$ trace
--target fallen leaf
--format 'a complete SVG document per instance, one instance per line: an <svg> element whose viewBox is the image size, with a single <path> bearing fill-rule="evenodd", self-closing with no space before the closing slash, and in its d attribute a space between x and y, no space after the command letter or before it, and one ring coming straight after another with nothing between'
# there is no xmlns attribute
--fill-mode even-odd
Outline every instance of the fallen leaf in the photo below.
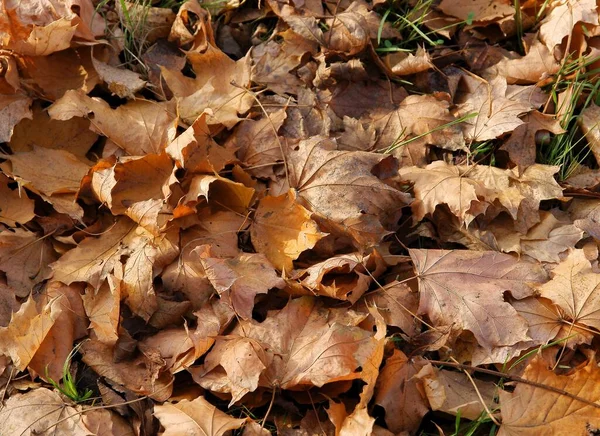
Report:
<svg viewBox="0 0 600 436"><path fill-rule="evenodd" d="M527 323L520 317L512 306L503 299L504 291L510 291L514 298L521 299L534 294L534 286L542 283L547 279L544 270L537 264L521 261L511 256L495 252L451 251L437 250L409 250L414 263L419 283L420 300L418 313L427 315L435 325L455 325L460 328L471 331L481 346L488 349L500 346L508 346L530 339L527 335Z"/></svg>
<svg viewBox="0 0 600 436"><path fill-rule="evenodd" d="M401 351L396 349L391 357L387 358L378 379L375 395L375 402L386 410L385 421L389 429L395 433L404 431L413 432L417 430L423 417L428 413L430 408L427 402L426 397L419 387L422 382L414 377L427 362L420 358L414 360L410 359Z"/></svg>
<svg viewBox="0 0 600 436"><path fill-rule="evenodd" d="M243 254L231 259L220 259L212 257L209 248L205 246L199 248L199 256L207 277L220 296L229 302L237 314L244 319L251 319L254 305L254 299L256 295L266 293L273 288L281 288L285 287L285 281L278 276L274 268L262 254Z"/></svg>
<svg viewBox="0 0 600 436"><path fill-rule="evenodd" d="M50 436L56 434L65 434L76 436L87 436L91 433L79 416L79 411L65 402L58 393L45 388L40 387L25 393L17 393L9 398L0 413L0 433L10 435L35 436L33 435Z"/></svg>
<svg viewBox="0 0 600 436"><path fill-rule="evenodd" d="M29 198L24 190L18 188L13 190L7 185L12 181L0 173L0 222L1 222L11 227L15 227L17 223L24 224L35 218L34 207L34 201Z"/></svg>
<svg viewBox="0 0 600 436"><path fill-rule="evenodd" d="M581 129L596 160L596 162L600 162L600 107L592 103L583 109L580 115L577 119L578 124L580 125Z"/></svg>
<svg viewBox="0 0 600 436"><path fill-rule="evenodd" d="M499 391L502 420L499 436L515 435L537 435L541 433L549 434L558 432L567 434L586 434L589 428L598 428L600 424L600 409L582 401L550 390L540 388L539 385L548 386L581 398L595 404L598 394L600 372L593 357L586 365L574 369L570 375L558 375L548 368L547 363L537 355L526 368L522 378L538 385L518 383L514 392Z"/></svg>
<svg viewBox="0 0 600 436"><path fill-rule="evenodd" d="M96 98L91 98L77 91L67 91L64 96L55 102L48 110L52 119L64 121L74 117L89 118L89 114L93 113L90 126L93 132L108 137L118 146L133 156L142 156L149 153L160 154L164 149L175 137L177 124L177 117L174 102L166 102L160 103L141 100L132 101L113 109L103 100Z"/></svg>
<svg viewBox="0 0 600 436"><path fill-rule="evenodd" d="M57 255L48 240L24 229L17 228L12 231L4 231L0 233L0 268L6 275L8 285L13 288L18 296L25 297L29 295L35 285L48 278L51 274L50 263L57 259Z"/></svg>
<svg viewBox="0 0 600 436"><path fill-rule="evenodd" d="M599 329L600 325L599 307L600 301L600 280L597 273L593 271L589 262L582 250L572 250L568 257L551 271L551 280L539 287L541 296L549 299L561 308L564 314L575 324L581 324Z"/></svg>
<svg viewBox="0 0 600 436"><path fill-rule="evenodd" d="M296 201L296 193L291 190L287 193L277 197L267 196L261 199L256 210L254 220L250 228L253 245L257 250L265 255L277 269L290 273L293 268L293 262L306 250L313 248L318 241L327 235L320 231L316 222L311 219L311 213Z"/></svg>
<svg viewBox="0 0 600 436"><path fill-rule="evenodd" d="M548 49L552 52L556 46L562 43L563 39L572 33L577 23L588 23L594 25L598 25L598 20L597 5L595 1L591 0L576 1L572 0L566 0L553 3L550 13L542 20L540 28L540 38L546 45Z"/></svg>
<svg viewBox="0 0 600 436"><path fill-rule="evenodd" d="M20 152L10 155L0 155L11 162L9 164L5 163L0 166L6 174L17 179L26 187L37 193L41 193L48 197L54 194L76 193L79 189L81 181L88 171L90 167L68 151L45 148L34 146L32 151Z"/></svg>
<svg viewBox="0 0 600 436"><path fill-rule="evenodd" d="M389 163L393 164L394 159L373 153L359 152L337 151L333 142L324 138L316 137L306 141L301 141L297 147L286 150L286 157L289 173L289 182L310 210L320 217L351 236L361 245L374 245L387 233L387 229L395 224L401 205L409 203L409 196L385 184L370 171L385 159L389 159Z"/></svg>
<svg viewBox="0 0 600 436"><path fill-rule="evenodd" d="M173 388L173 381L171 373L164 370L164 362L154 356L148 357L142 354L132 360L116 361L113 355L113 347L91 340L82 343L80 350L83 356L82 361L99 375L124 386L139 395L146 395L157 401L165 401L171 396Z"/></svg>
<svg viewBox="0 0 600 436"><path fill-rule="evenodd" d="M30 108L32 101L31 99L23 95L16 94L14 95L3 95L0 99L0 124L2 127L0 130L0 142L9 142L13 134L13 131L16 125L23 119L32 119L32 112Z"/></svg>
<svg viewBox="0 0 600 436"><path fill-rule="evenodd" d="M235 419L221 411L207 401L202 397L198 397L192 401L184 400L177 403L167 403L155 406L155 410L154 414L159 420L165 429L164 436L175 436L185 434L192 436L220 436L231 430L240 429L248 420L248 418L240 419Z"/></svg>
<svg viewBox="0 0 600 436"><path fill-rule="evenodd" d="M8 326L0 328L0 351L3 355L10 356L15 367L20 371L25 370L38 350L62 311L61 305L55 299L37 309L35 300L30 296L27 301L23 303L18 311L14 313Z"/></svg>

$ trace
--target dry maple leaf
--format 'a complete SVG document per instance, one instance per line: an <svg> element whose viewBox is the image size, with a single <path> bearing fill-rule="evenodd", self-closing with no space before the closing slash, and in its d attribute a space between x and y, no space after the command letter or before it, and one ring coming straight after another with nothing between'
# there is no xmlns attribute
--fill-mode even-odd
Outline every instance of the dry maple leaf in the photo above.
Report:
<svg viewBox="0 0 600 436"><path fill-rule="evenodd" d="M408 195L384 183L372 173L374 167L386 159L391 159L385 162L393 165L394 158L373 153L340 151L335 150L335 143L325 138L317 137L301 142L296 148L286 150L286 157L291 187L297 190L299 196L313 212L352 237L361 245L374 245L387 233L387 229L395 225L401 207L409 202Z"/></svg>
<svg viewBox="0 0 600 436"><path fill-rule="evenodd" d="M588 142L588 144L597 162L600 162L600 107L592 103L583 109L580 115L577 119L578 124L581 126L582 132L585 136Z"/></svg>
<svg viewBox="0 0 600 436"><path fill-rule="evenodd" d="M207 246L198 247L200 259L207 277L220 296L230 303L235 312L244 319L251 319L254 305L254 297L259 294L266 294L270 288L285 288L285 281L277 275L276 271L263 254L243 254L231 259L221 259L212 257L210 250Z"/></svg>
<svg viewBox="0 0 600 436"><path fill-rule="evenodd" d="M13 288L18 296L25 297L31 292L33 287L52 275L48 264L57 259L55 252L47 238L39 237L34 233L18 228L13 231L1 231L0 236L0 268L6 275L8 285Z"/></svg>
<svg viewBox="0 0 600 436"><path fill-rule="evenodd" d="M456 115L463 116L473 113L478 114L473 118L466 119L462 125L467 139L471 141L483 141L495 139L505 133L512 131L524 122L518 117L536 108L529 102L522 99L515 95L511 95L511 91L504 78L497 76L489 82L476 76L464 75L462 79L463 87L458 90L455 102L458 107Z"/></svg>
<svg viewBox="0 0 600 436"><path fill-rule="evenodd" d="M600 275L593 271L589 261L582 250L572 250L568 257L551 271L552 279L538 288L542 297L548 298L561 308L563 312L572 322L600 329Z"/></svg>
<svg viewBox="0 0 600 436"><path fill-rule="evenodd" d="M293 269L293 262L306 250L313 248L318 241L327 235L319 230L317 223L311 219L311 213L296 201L296 193L291 189L288 193L276 197L268 196L261 199L256 210L254 220L250 229L253 246L267 257L275 267L288 273Z"/></svg>
<svg viewBox="0 0 600 436"><path fill-rule="evenodd" d="M11 227L15 227L17 223L22 224L26 223L35 217L34 210L34 201L27 196L26 192L20 189L12 189L7 185L12 181L4 175L0 173L0 222L5 224Z"/></svg>
<svg viewBox="0 0 600 436"><path fill-rule="evenodd" d="M16 94L14 95L4 95L0 97L0 141L5 142L9 142L13 134L14 128L22 119L32 119L32 112L30 108L32 100L24 95Z"/></svg>
<svg viewBox="0 0 600 436"><path fill-rule="evenodd" d="M131 251L128 245L129 241L135 234L136 224L125 217L117 221L114 226L97 238L88 238L81 242L78 246L64 254L59 260L51 265L54 272L54 279L67 284L75 282L87 282L97 290L106 277L111 273L122 256L130 253Z"/></svg>
<svg viewBox="0 0 600 436"><path fill-rule="evenodd" d="M460 328L471 331L481 346L489 350L501 346L508 346L530 339L527 335L527 323L503 297L504 291L510 291L515 298L520 299L534 294L533 286L542 283L546 280L546 274L540 265L519 260L511 256L495 252L487 252L431 250L410 250L417 274L420 296L419 313L428 315L435 325L455 325Z"/></svg>
<svg viewBox="0 0 600 436"><path fill-rule="evenodd" d="M519 382L513 392L500 391L500 401L502 420L499 436L523 436L545 434L589 434L589 428L600 428L600 408L594 407L600 394L600 371L593 357L586 365L575 368L569 375L558 375L553 372L541 356L536 356L528 365L522 377L539 385L537 386ZM540 388L540 384L582 398L584 401L556 392Z"/></svg>
<svg viewBox="0 0 600 436"><path fill-rule="evenodd" d="M52 119L66 121L74 117L89 118L89 113L93 114L90 126L91 130L112 140L117 146L133 156L142 156L149 153L160 154L164 149L175 137L178 119L174 102L154 102L142 100L131 101L115 109L111 108L107 102L98 98L91 98L80 92L74 91L67 91L64 96L55 102L48 110Z"/></svg>
<svg viewBox="0 0 600 436"><path fill-rule="evenodd" d="M420 358L409 359L402 351L395 349L393 355L387 359L378 379L375 395L375 402L386 410L385 421L389 429L395 433L404 431L413 432L417 430L423 416L429 412L429 407L425 395L420 388L421 381L414 377L427 362Z"/></svg>
<svg viewBox="0 0 600 436"><path fill-rule="evenodd" d="M89 130L90 122L82 118L75 118L65 121L59 121L51 119L47 112L37 104L33 106L33 119L24 119L15 126L13 134L10 140L10 147L13 153L32 151L35 146L58 150L64 150L74 155L83 162L87 162L86 154L97 139L99 135Z"/></svg>
<svg viewBox="0 0 600 436"><path fill-rule="evenodd" d="M237 161L231 148L223 147L217 144L212 138L209 127L206 123L206 114L201 114L187 130L176 138L172 143L167 146L166 151L171 158L176 161L178 167L183 168L192 173L207 173L211 174L221 171L227 164Z"/></svg>
<svg viewBox="0 0 600 436"><path fill-rule="evenodd" d="M386 265L379 252L375 251L365 256L358 253L354 253L343 255L333 256L304 270L297 271L293 278L300 280L301 285L310 290L312 294L320 295L347 301L354 303L368 290L373 280L378 278L386 269Z"/></svg>
<svg viewBox="0 0 600 436"><path fill-rule="evenodd" d="M598 25L598 20L597 3L593 0L560 0L551 3L552 7L550 13L546 15L540 26L540 38L546 45L548 49L552 52L557 44L561 44L564 38L572 34L577 23L588 23L592 25ZM571 49L567 46L567 50Z"/></svg>
<svg viewBox="0 0 600 436"><path fill-rule="evenodd" d="M486 410L480 402L483 397L488 410L492 410L496 407L494 399L498 388L493 382L473 381L463 373L445 370L440 370L430 365L425 365L415 377L421 380L429 404L432 410L439 410L446 413L475 421Z"/></svg>
<svg viewBox="0 0 600 436"><path fill-rule="evenodd" d="M27 301L21 305L19 311L14 313L8 326L0 328L0 352L4 355L10 356L16 368L21 371L25 370L31 361L62 311L62 307L58 301L52 300L38 309L35 301L32 296Z"/></svg>
<svg viewBox="0 0 600 436"><path fill-rule="evenodd" d="M50 377L54 380L59 380L63 375L63 369L68 356L72 352L75 341L86 336L88 324L82 301L81 293L84 287L80 285L67 286L59 282L54 281L46 284L44 293L37 303L38 307L56 305L59 309L50 330L44 338L28 366L38 374L43 374L45 378Z"/></svg>
<svg viewBox="0 0 600 436"><path fill-rule="evenodd" d="M162 75L175 96L180 116L190 126L204 111L207 115L206 121L208 125L222 125L229 129L235 126L241 120L240 116L249 110L254 100L249 91L244 88L249 86L250 78L249 55L237 61L233 60L217 48L209 44L206 51L202 53L194 52L187 52L187 57L195 73L194 79L184 76L181 72L162 68Z"/></svg>
<svg viewBox="0 0 600 436"><path fill-rule="evenodd" d="M337 381L358 379L362 375L355 370L364 365L373 353L377 343L372 333L355 326L365 317L340 318L334 316L334 312L325 308L316 300L310 297L303 297L290 301L286 307L279 311L270 312L268 317L261 323L251 320L242 320L233 330L228 337L217 339L217 344L221 341L241 340L246 348L251 343L255 348L255 355L245 363L246 373L246 377L259 377L259 386L270 388L279 387L283 389L304 389ZM206 357L204 366L192 371L194 378L201 386L222 392L242 392L248 388L246 382L236 385L235 373L231 375L221 368L229 366L227 362L221 362L222 356L211 351Z"/></svg>
<svg viewBox="0 0 600 436"><path fill-rule="evenodd" d="M115 362L113 347L94 340L82 342L81 349L83 362L95 371L99 376L104 377L122 385L139 395L146 395L157 401L165 401L171 397L173 378L170 372L165 370L165 363L158 353L151 353L147 356L142 353L132 360L121 361Z"/></svg>
<svg viewBox="0 0 600 436"><path fill-rule="evenodd" d="M286 111L282 109L257 120L244 120L238 125L233 133L228 139L227 146L237 148L236 153L243 166L252 175L256 177L267 178L275 178L273 167L282 161L282 145L284 140L279 138L277 133L287 117Z"/></svg>
<svg viewBox="0 0 600 436"><path fill-rule="evenodd" d="M166 403L154 406L154 414L161 423L165 430L162 434L164 436L179 436L183 434L190 436L221 436L227 432L242 427L248 420L248 418L240 419L233 418L218 409L202 397L198 397L191 401L185 399L176 403Z"/></svg>
<svg viewBox="0 0 600 436"><path fill-rule="evenodd" d="M86 314L90 322L89 328L93 331L96 339L105 344L114 345L118 339L118 329L120 314L120 302L121 298L120 285L121 280L113 275L108 275L106 281L105 280L97 291L92 286L88 285L89 287L81 297ZM119 267L116 271L120 271Z"/></svg>
<svg viewBox="0 0 600 436"><path fill-rule="evenodd" d="M77 436L90 436L90 431L81 419L77 409L65 402L58 393L42 387L39 387L26 393L18 393L10 396L0 413L0 434L4 435L27 436L51 436L59 434Z"/></svg>

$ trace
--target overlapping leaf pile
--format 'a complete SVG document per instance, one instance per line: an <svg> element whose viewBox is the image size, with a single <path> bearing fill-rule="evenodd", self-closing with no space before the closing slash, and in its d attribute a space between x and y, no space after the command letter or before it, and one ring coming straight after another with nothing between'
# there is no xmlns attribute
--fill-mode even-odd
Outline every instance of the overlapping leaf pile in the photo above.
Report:
<svg viewBox="0 0 600 436"><path fill-rule="evenodd" d="M600 427L600 373L595 358L600 320L598 169L600 110L593 100L600 39L597 1L564 0L512 2L500 0L394 2L336 1L197 2L154 4L81 0L3 1L0 10L0 356L1 389L0 434L220 435L232 430L246 434L382 435L472 431L478 426L504 435L584 433ZM576 129L578 147L592 152L579 162L570 160L568 179L557 183L566 168L551 164L543 150L567 129ZM579 119L579 126L564 122L565 103ZM83 389L91 389L96 401L75 403ZM65 397L68 371L79 386Z"/></svg>

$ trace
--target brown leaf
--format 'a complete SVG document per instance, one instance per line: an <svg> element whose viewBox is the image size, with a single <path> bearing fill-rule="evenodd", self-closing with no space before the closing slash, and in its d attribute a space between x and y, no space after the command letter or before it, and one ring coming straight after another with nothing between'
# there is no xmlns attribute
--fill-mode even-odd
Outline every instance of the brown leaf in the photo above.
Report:
<svg viewBox="0 0 600 436"><path fill-rule="evenodd" d="M86 314L90 322L90 328L94 333L96 339L101 342L110 345L114 345L118 339L118 332L121 294L120 289L121 280L113 275L108 275L107 279L97 291L89 285L85 293L81 296Z"/></svg>
<svg viewBox="0 0 600 436"><path fill-rule="evenodd" d="M446 14L464 20L471 20L479 22L494 21L502 17L514 15L514 6L507 0L490 1L486 0L461 0L457 1L447 0L442 0L439 6L440 10Z"/></svg>
<svg viewBox="0 0 600 436"><path fill-rule="evenodd" d="M585 136L588 142L588 144L597 162L600 162L600 107L592 103L583 109L580 115L577 119L577 121L581 128L582 132Z"/></svg>
<svg viewBox="0 0 600 436"><path fill-rule="evenodd" d="M52 274L48 264L57 259L57 257L48 239L39 237L34 233L19 228L12 231L4 231L0 233L0 268L6 275L8 285L13 288L18 296L25 297L31 292L33 287L47 278Z"/></svg>
<svg viewBox="0 0 600 436"><path fill-rule="evenodd" d="M243 344L260 344L261 350L255 351L256 357L245 365L253 370L245 377L259 377L259 386L270 388L278 386L284 389L294 388L299 389L322 385L336 381L357 379L362 375L356 369L364 365L372 355L377 342L373 337L372 333L355 326L355 320L338 318L338 322L327 321L333 313L321 305L312 297L304 297L291 300L285 308L279 311L270 312L268 317L261 323L251 320L243 320L233 330L228 337L217 339L217 344L239 337ZM221 368L229 364L222 361L222 356L211 351L207 356L202 371L197 371L193 378L202 386L209 387L214 391L231 393L236 389L248 389L248 385L235 385L235 381L240 381ZM260 360L258 356L264 356L264 360Z"/></svg>
<svg viewBox="0 0 600 436"><path fill-rule="evenodd" d="M555 74L560 68L551 51L536 38L524 57L511 52L498 63L488 69L490 74L496 74L505 78L508 84L534 84Z"/></svg>
<svg viewBox="0 0 600 436"><path fill-rule="evenodd" d="M238 125L233 133L229 138L227 144L228 146L237 148L237 155L243 165L252 176L263 178L275 178L273 167L277 164L281 162L283 158L282 151L284 140L278 137L277 133L287 117L285 110L282 109L258 120L244 120Z"/></svg>
<svg viewBox="0 0 600 436"><path fill-rule="evenodd" d="M139 91L145 87L146 81L142 80L138 74L130 70L123 68L119 68L97 59L92 55L92 63L99 77L108 87L111 92L119 97L133 99L135 93ZM135 7L137 5L129 3L130 5ZM148 22L146 16L146 25Z"/></svg>
<svg viewBox="0 0 600 436"><path fill-rule="evenodd" d="M184 168L191 173L206 173L210 174L219 172L228 164L236 161L233 151L229 148L218 145L212 138L209 127L206 123L206 114L202 114L187 130L176 138L166 149L168 155L177 162L178 167Z"/></svg>
<svg viewBox="0 0 600 436"><path fill-rule="evenodd" d="M500 391L500 401L502 417L502 426L498 436L518 435L561 434L587 434L589 428L598 428L600 424L600 409L565 395L525 383L518 383L514 392ZM552 370L548 369L547 363L537 355L528 365L522 377L531 382L558 389L579 397L594 404L599 396L600 378L600 371L597 366L595 359L591 359L586 365L578 368L568 375L556 375Z"/></svg>
<svg viewBox="0 0 600 436"><path fill-rule="evenodd" d="M117 221L114 226L97 238L88 238L80 243L77 247L64 254L58 261L51 265L54 272L54 279L67 284L75 282L86 282L98 289L103 281L113 270L120 261L120 257L131 252L129 241L135 236L136 225L128 219L124 218Z"/></svg>
<svg viewBox="0 0 600 436"><path fill-rule="evenodd" d="M418 428L424 415L429 412L429 407L424 393L419 389L420 381L414 377L426 363L423 359L409 359L402 351L395 349L393 355L387 359L378 380L375 396L375 402L386 410L385 421L389 429L395 433L404 431L415 432Z"/></svg>
<svg viewBox="0 0 600 436"><path fill-rule="evenodd" d="M183 201L188 207L192 207L199 202L199 198L203 197L205 200L217 210L226 210L235 212L241 214L246 214L249 206L254 198L255 190L247 187L240 183L235 182L220 176L204 175L194 176L190 182L189 190Z"/></svg>
<svg viewBox="0 0 600 436"><path fill-rule="evenodd" d="M251 228L252 243L259 252L264 254L275 267L288 273L293 270L293 262L306 250L313 248L318 241L327 235L319 231L317 223L311 219L311 213L296 201L296 193L291 190L287 193L278 197L266 196L259 202Z"/></svg>
<svg viewBox="0 0 600 436"><path fill-rule="evenodd" d="M46 285L44 296L38 302L38 308L42 305L48 306L54 304L59 307L58 314L49 332L44 338L30 363L29 368L46 378L46 374L58 382L63 376L63 368L68 356L72 351L74 342L87 335L87 328L88 324L83 306L81 294L82 286L74 285L68 286L58 282L51 282Z"/></svg>
<svg viewBox="0 0 600 436"><path fill-rule="evenodd" d="M418 47L414 55L411 53L399 52L386 55L382 60L385 65L387 70L393 75L398 76L404 76L418 73L429 70L434 67L430 56L424 48Z"/></svg>
<svg viewBox="0 0 600 436"><path fill-rule="evenodd" d="M593 271L589 262L582 250L572 250L568 257L551 271L552 279L539 288L542 297L548 298L561 308L563 313L573 322L600 329L600 291L600 278L597 272Z"/></svg>
<svg viewBox="0 0 600 436"><path fill-rule="evenodd" d="M87 436L91 433L80 418L77 409L65 403L58 393L45 388L40 387L26 393L17 393L9 398L0 413L0 434L30 436L48 436L60 434L78 436Z"/></svg>
<svg viewBox="0 0 600 436"><path fill-rule="evenodd" d="M400 206L409 202L408 195L385 184L372 173L373 168L386 159L390 159L386 163L394 163L393 158L373 153L340 151L335 150L335 144L327 139L316 137L306 141L301 141L297 147L286 150L286 156L291 187L296 189L299 196L314 213L351 236L361 245L374 245L387 233L387 229L395 225Z"/></svg>
<svg viewBox="0 0 600 436"><path fill-rule="evenodd" d="M528 167L535 163L536 155L536 134L540 131L547 131L556 134L561 134L566 132L560 125L559 121L554 117L545 115L537 111L532 111L521 118L525 123L515 128L508 139L500 148L509 153L510 160L517 165L521 174Z"/></svg>
<svg viewBox="0 0 600 436"><path fill-rule="evenodd" d="M201 262L208 278L221 297L230 303L235 312L244 319L251 319L254 305L254 299L257 294L267 293L269 289L285 287L285 281L278 276L275 270L263 254L242 254L232 259L220 259L212 257L208 246L198 248Z"/></svg>
<svg viewBox="0 0 600 436"><path fill-rule="evenodd" d="M165 401L172 395L172 375L164 370L164 362L157 356L152 355L148 357L142 354L132 360L124 361L116 361L113 354L114 352L112 347L93 340L82 342L81 351L83 358L83 362L91 368L100 376L104 377L124 386L139 395L146 395L157 401Z"/></svg>
<svg viewBox="0 0 600 436"><path fill-rule="evenodd" d="M548 49L552 52L556 46L562 43L563 39L572 33L577 23L588 23L594 25L598 25L597 3L593 0L566 0L566 1L554 3L551 10L542 21L540 28L540 38L546 45Z"/></svg>
<svg viewBox="0 0 600 436"><path fill-rule="evenodd" d="M409 286L404 283L394 281L373 291L364 296L359 304L364 303L366 307L374 306L384 319L386 324L401 328L403 332L410 336L416 335L418 329L418 325L416 317L419 301L418 294L412 290Z"/></svg>
<svg viewBox="0 0 600 436"><path fill-rule="evenodd" d="M15 126L22 120L26 118L31 120L32 116L32 112L30 108L32 101L31 99L22 95L16 94L14 95L2 95L0 99L0 127L0 142L9 142L13 133Z"/></svg>
<svg viewBox="0 0 600 436"><path fill-rule="evenodd" d="M166 200L170 195L170 184L174 183L173 164L169 157L164 153L159 155L149 154L142 157L122 158L113 165L109 166L107 162L101 162L90 169L91 187L97 199L108 207L115 216L125 214L149 231L157 235L170 217L167 207L163 207Z"/></svg>
<svg viewBox="0 0 600 436"><path fill-rule="evenodd" d="M34 192L50 196L54 194L76 193L79 189L81 181L90 167L68 151L45 148L34 146L32 151L20 152L10 155L0 155L9 160L11 164L3 163L1 166L5 173L15 178L19 178L22 184Z"/></svg>
<svg viewBox="0 0 600 436"><path fill-rule="evenodd" d="M162 67L162 73L169 87L177 99L177 104L181 118L190 125L204 112L207 112L207 125L222 125L229 129L241 120L240 116L249 110L254 101L253 96L243 87L248 87L250 79L249 55L235 62L213 45L209 45L205 53L188 52L187 56L196 75L195 79L188 78L178 71L173 71Z"/></svg>
<svg viewBox="0 0 600 436"><path fill-rule="evenodd" d="M536 107L532 103L523 101L517 96L511 95L505 79L498 76L489 82L475 76L465 76L462 79L463 88L459 90L454 102L458 104L457 116L464 116L468 114L476 113L477 115L466 120L462 124L466 138L472 141L482 141L491 140L513 130L524 122L517 116L527 113Z"/></svg>
<svg viewBox="0 0 600 436"><path fill-rule="evenodd" d="M57 121L49 117L47 111L41 109L38 104L34 106L32 119L24 119L16 125L10 143L11 150L15 153L32 151L36 146L57 150L63 150L70 153L78 158L83 162L87 162L86 154L97 139L98 135L89 130L90 122L82 118L72 118L66 121Z"/></svg>
<svg viewBox="0 0 600 436"><path fill-rule="evenodd" d="M128 257L123 266L123 276L121 284L122 297L133 313L148 321L158 306L153 281L163 268L174 260L180 251L177 245L177 231L164 233L157 237L138 226L134 234L130 233L130 237L123 241L127 246L122 250L127 250Z"/></svg>
<svg viewBox="0 0 600 436"><path fill-rule="evenodd" d="M252 81L263 85L275 92L282 94L286 92L293 93L297 92L297 88L302 87L302 81L294 74L290 72L300 65L305 54L308 53L314 54L317 50L318 45L313 40L302 37L291 29L288 29L276 35L282 42L271 39L253 47L251 54L253 63L252 70Z"/></svg>
<svg viewBox="0 0 600 436"><path fill-rule="evenodd" d="M14 228L18 224L24 224L35 218L34 209L34 201L27 196L26 192L20 189L12 189L7 185L12 181L3 174L0 174L0 222Z"/></svg>
<svg viewBox="0 0 600 436"><path fill-rule="evenodd" d="M76 49L72 48L53 53L47 56L27 56L22 61L22 69L23 81L46 99L54 101L63 96L68 90L77 90L87 94L101 82L92 64L91 48L82 48Z"/></svg>
<svg viewBox="0 0 600 436"><path fill-rule="evenodd" d="M165 430L162 436L178 436L182 434L193 436L220 436L231 430L240 429L248 420L248 418L240 419L233 418L221 411L204 399L204 397L198 397L192 401L184 400L177 403L166 403L154 407L154 415L158 418Z"/></svg>
<svg viewBox="0 0 600 436"><path fill-rule="evenodd" d="M18 312L14 313L8 326L0 328L0 351L3 355L10 356L16 368L21 371L25 370L38 350L62 311L61 304L56 300L52 300L38 309L35 301L32 296L27 301L22 304Z"/></svg>
<svg viewBox="0 0 600 436"><path fill-rule="evenodd" d="M427 400L433 411L439 410L455 416L459 415L470 420L477 420L485 410L481 402L480 398L484 399L487 410L495 410L494 398L498 389L494 383L477 380L473 382L463 373L445 370L439 370L431 365L427 365L415 376L422 381Z"/></svg>
<svg viewBox="0 0 600 436"><path fill-rule="evenodd" d="M417 272L420 296L419 313L428 315L435 325L455 325L460 328L471 331L481 346L488 349L500 346L508 346L530 339L527 335L527 324L503 297L504 291L510 291L515 298L520 299L534 294L533 286L542 283L546 280L546 274L539 265L519 260L511 256L495 252L452 251L438 250L409 250Z"/></svg>
<svg viewBox="0 0 600 436"><path fill-rule="evenodd" d="M149 153L159 154L175 138L177 123L177 117L174 102L163 102L163 103L140 100L132 101L113 109L103 100L96 98L91 98L77 91L67 91L63 97L55 102L48 110L52 119L65 121L75 117L87 118L89 114L93 112L93 122L90 127L94 132L108 137L119 147L134 156L142 156Z"/></svg>
<svg viewBox="0 0 600 436"><path fill-rule="evenodd" d="M365 256L356 253L334 256L308 268L295 273L294 278L299 279L301 284L314 294L349 301L354 304L369 288L373 280L380 276L386 267L385 263L377 251Z"/></svg>

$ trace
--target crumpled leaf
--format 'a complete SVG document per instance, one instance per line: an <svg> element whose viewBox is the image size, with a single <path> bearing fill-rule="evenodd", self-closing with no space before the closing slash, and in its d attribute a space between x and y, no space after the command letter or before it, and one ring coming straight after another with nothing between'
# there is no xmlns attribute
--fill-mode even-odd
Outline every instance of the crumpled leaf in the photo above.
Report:
<svg viewBox="0 0 600 436"><path fill-rule="evenodd" d="M67 91L64 96L55 102L48 110L52 119L65 121L75 117L88 118L89 114L93 112L93 121L90 126L92 131L110 138L117 146L133 156L142 156L149 153L160 154L164 149L175 137L177 125L177 114L174 102L153 102L141 100L131 101L113 110L103 99L91 98L77 91Z"/></svg>
<svg viewBox="0 0 600 436"><path fill-rule="evenodd" d="M158 356L151 354L147 356L142 353L132 360L120 361L115 361L112 347L93 340L82 342L80 350L83 357L83 362L91 368L99 375L122 385L139 395L146 395L157 401L165 401L171 396L173 388L172 383L172 376L169 372L164 370L164 361Z"/></svg>
<svg viewBox="0 0 600 436"><path fill-rule="evenodd" d="M594 25L598 25L598 18L597 5L594 0L566 0L559 2L552 3L552 9L548 15L542 21L540 28L540 38L546 45L548 49L552 52L557 44L561 44L564 38L571 34L578 23L588 23Z"/></svg>
<svg viewBox="0 0 600 436"><path fill-rule="evenodd" d="M212 351L206 356L204 366L192 371L195 380L201 385L214 391L243 394L248 391L247 378L259 379L258 386L272 388L276 386L285 389L304 389L336 381L357 379L362 375L356 369L362 366L371 355L377 342L371 333L356 326L360 319L352 319L336 317L334 312L321 306L313 297L302 297L290 301L283 310L270 312L268 317L261 323L251 320L242 320L227 337L217 339L216 350L221 349L218 344L232 340L254 349L256 354L245 362L245 378L241 380L235 375L241 372L230 369L235 362L223 361L223 356Z"/></svg>
<svg viewBox="0 0 600 436"><path fill-rule="evenodd" d="M32 112L30 108L32 100L24 95L16 94L14 95L3 95L0 99L0 127L0 142L9 142L13 133L15 126L23 119L32 119Z"/></svg>
<svg viewBox="0 0 600 436"><path fill-rule="evenodd" d="M220 259L212 257L208 246L201 246L199 250L200 260L204 268L207 277L222 298L229 302L237 314L244 319L251 319L254 305L254 299L256 295L266 293L272 288L281 288L285 287L285 281L277 275L276 271L263 254L243 254L231 259Z"/></svg>
<svg viewBox="0 0 600 436"><path fill-rule="evenodd" d="M1 222L11 227L15 227L17 223L22 224L26 223L35 217L34 210L34 201L27 196L26 192L20 189L12 189L7 185L11 181L5 176L0 173L0 222Z"/></svg>

